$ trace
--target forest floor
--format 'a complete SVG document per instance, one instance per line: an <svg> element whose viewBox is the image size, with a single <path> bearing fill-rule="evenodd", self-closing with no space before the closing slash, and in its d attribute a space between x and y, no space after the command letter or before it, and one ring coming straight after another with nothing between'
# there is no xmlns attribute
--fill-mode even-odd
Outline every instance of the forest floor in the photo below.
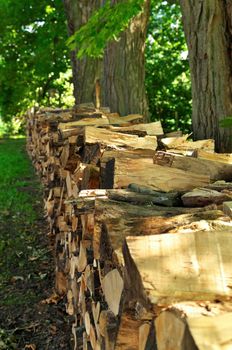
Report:
<svg viewBox="0 0 232 350"><path fill-rule="evenodd" d="M37 350L71 349L70 337L71 331L71 321L65 313L65 301L53 298L54 274L54 265L51 246L49 241L47 224L44 215L42 197L42 191L39 181L34 172L25 150L25 139L0 139L0 350L22 349Z"/></svg>

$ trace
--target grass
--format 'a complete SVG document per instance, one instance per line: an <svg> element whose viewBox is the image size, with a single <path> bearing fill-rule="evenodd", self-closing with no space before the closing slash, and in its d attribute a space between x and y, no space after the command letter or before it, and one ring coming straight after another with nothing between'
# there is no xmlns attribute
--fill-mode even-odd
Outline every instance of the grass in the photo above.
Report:
<svg viewBox="0 0 232 350"><path fill-rule="evenodd" d="M2 139L0 142L0 286L7 282L16 275L23 275L24 267L26 268L28 264L28 260L32 253L32 247L35 241L35 235L30 234L33 230L33 226L37 216L35 205L40 192L38 183L35 182L35 177L33 169L25 151L25 139Z"/></svg>
<svg viewBox="0 0 232 350"><path fill-rule="evenodd" d="M31 199L31 194L23 190L28 185L28 181L33 175L33 169L28 159L25 155L25 139L13 139L9 141L2 140L0 144L0 215L13 215L13 220L15 215L17 216L21 212L25 213L24 218L25 219L31 222L35 219L35 212L31 204L30 197Z"/></svg>
<svg viewBox="0 0 232 350"><path fill-rule="evenodd" d="M25 153L25 139L0 139L0 350L25 350L25 345L36 344L36 349L69 349L71 331L64 318L63 314L65 309L59 305L52 307L41 302L52 294L54 283L53 258L51 254L52 247L47 236L48 227L44 218L41 187L32 167L31 162ZM57 331L56 336L51 332L49 327L56 325Z"/></svg>

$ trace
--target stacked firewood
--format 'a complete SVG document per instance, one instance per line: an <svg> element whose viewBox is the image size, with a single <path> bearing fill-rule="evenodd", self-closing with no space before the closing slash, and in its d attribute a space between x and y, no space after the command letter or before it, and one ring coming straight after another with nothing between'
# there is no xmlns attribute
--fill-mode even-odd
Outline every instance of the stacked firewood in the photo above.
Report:
<svg viewBox="0 0 232 350"><path fill-rule="evenodd" d="M232 259L232 222L230 218L232 205L232 156L227 154L221 155L214 153L214 140L188 141L188 135L171 135L164 137L160 122L143 124L141 115L131 115L123 118L111 113L106 109L96 110L90 105L84 105L72 110L46 110L35 113L28 120L28 151L45 187L45 206L51 233L55 240L56 270L56 288L59 293L66 296L68 313L76 317L73 325L74 349L137 349L141 350L156 349L161 350L228 349L232 347L231 325L232 313L232 275L231 271Z"/></svg>

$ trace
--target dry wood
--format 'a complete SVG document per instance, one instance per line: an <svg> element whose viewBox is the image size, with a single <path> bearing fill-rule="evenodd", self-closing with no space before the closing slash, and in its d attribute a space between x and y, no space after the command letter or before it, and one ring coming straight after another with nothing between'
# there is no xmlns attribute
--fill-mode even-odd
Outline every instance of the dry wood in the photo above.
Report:
<svg viewBox="0 0 232 350"><path fill-rule="evenodd" d="M171 307L164 311L155 319L155 325L157 337L157 343L158 349L172 349L183 350L188 349L192 350L223 349L230 349L232 337L231 336L231 305L228 303L215 303L203 302L199 303L189 302L183 302L169 306Z"/></svg>
<svg viewBox="0 0 232 350"><path fill-rule="evenodd" d="M125 312L121 317L120 322L119 328L115 345L115 350L129 349L132 350L138 350L139 346L139 328L141 325L141 321L138 320L130 314Z"/></svg>
<svg viewBox="0 0 232 350"><path fill-rule="evenodd" d="M232 154L223 154L208 152L201 149L198 149L196 152L196 156L199 158L211 160L228 164L232 164Z"/></svg>
<svg viewBox="0 0 232 350"><path fill-rule="evenodd" d="M122 125L126 126L131 124L129 123L134 123L136 124L140 122L143 122L144 120L143 116L138 114L133 114L123 117L118 116L120 115L115 114L115 116L112 112L112 114L106 114L108 118L110 124L115 125Z"/></svg>
<svg viewBox="0 0 232 350"><path fill-rule="evenodd" d="M227 201L223 203L223 212L227 215L232 218L232 201Z"/></svg>
<svg viewBox="0 0 232 350"><path fill-rule="evenodd" d="M163 129L159 120L158 122L156 122L145 124L137 124L125 127L116 127L110 126L110 130L113 131L125 133L136 132L136 131L140 132L144 132L148 135L153 136L163 135Z"/></svg>
<svg viewBox="0 0 232 350"><path fill-rule="evenodd" d="M232 296L231 281L231 262L232 254L230 250L232 239L231 230L226 231L197 232L182 234L172 234L138 237L127 237L123 252L126 267L127 275L126 281L128 293L127 297L132 300L143 300L144 303L160 304L167 305L172 303L177 300L206 300L225 299Z"/></svg>
<svg viewBox="0 0 232 350"><path fill-rule="evenodd" d="M113 184L113 188L124 188L133 183L147 187L155 190L167 192L174 191L184 191L192 189L196 187L202 187L205 185L209 184L209 176L203 175L199 175L194 173L181 170L173 168L164 167L156 164L152 164L152 160L148 159L142 159L116 158L114 164L114 170L111 182ZM110 180L107 181L110 183Z"/></svg>
<svg viewBox="0 0 232 350"><path fill-rule="evenodd" d="M94 256L103 260L108 260L113 261L118 264L122 262L122 257L121 248L126 237L133 235L137 236L159 234L168 232L184 225L191 228L191 224L204 220L208 225L208 229L213 229L213 225L209 225L214 220L229 221L228 217L226 218L222 211L218 210L203 211L198 209L187 209L175 207L173 208L167 208L155 206L152 207L143 205L142 206L99 198L95 200L94 212L95 210L95 220L93 240Z"/></svg>
<svg viewBox="0 0 232 350"><path fill-rule="evenodd" d="M151 136L139 137L136 135L132 135L124 134L116 132L113 132L109 130L91 127L85 127L85 144L91 144L100 143L105 146L114 148L121 147L126 147L131 148L156 150L157 146L157 140L156 136Z"/></svg>
<svg viewBox="0 0 232 350"><path fill-rule="evenodd" d="M213 203L218 204L222 204L223 202L232 198L229 194L220 192L213 190L205 188L197 188L192 191L184 194L181 198L184 205L184 206L189 207L199 207L208 205Z"/></svg>
<svg viewBox="0 0 232 350"><path fill-rule="evenodd" d="M111 271L103 278L102 283L102 287L105 297L107 303L110 309L114 314L116 316L118 315L120 302L123 289L123 280L119 273L117 269L114 269Z"/></svg>
<svg viewBox="0 0 232 350"><path fill-rule="evenodd" d="M182 318L175 315L175 313L167 311L160 314L155 321L157 345L158 350L195 350L199 349L196 346L188 328L186 321L182 316Z"/></svg>
<svg viewBox="0 0 232 350"><path fill-rule="evenodd" d="M204 298L220 300L231 296L230 241L228 237L232 224L230 218L217 208L216 203L206 208L181 208L180 195L196 187L208 186L208 192L215 187L220 191L218 197L231 198L232 184L221 181L210 185L208 173L212 179L230 179L231 164L219 155L205 156L199 148L213 150L213 142L206 140L195 142L188 141L186 136L168 141L168 147L175 147L172 168L153 164L157 142L154 136L163 133L159 123L135 125L143 117L139 115L121 117L104 108L95 109L93 104L86 104L71 110L45 110L32 116L28 123L28 150L45 187L45 206L50 227L50 235L55 242L56 270L56 286L60 294L67 296L66 311L76 319L72 329L75 340L75 348L90 350L136 349L143 350L154 349L158 343L158 349L191 350L190 332L201 350L202 339L208 339L197 318L207 311L207 317L212 316L204 307L197 315L197 306ZM190 313L185 303L182 313L171 301L184 299L198 300ZM225 326L218 328L210 323L205 330L221 335L222 342L214 343L218 346L227 341ZM194 159L178 156L176 152L193 156L198 153L200 158ZM162 305L169 307L159 315ZM215 315L224 315L228 310L219 313L215 311ZM209 232L196 233L196 229ZM101 162L100 179L98 166ZM197 316L194 321L191 325L193 315ZM121 251L124 244L124 257Z"/></svg>
<svg viewBox="0 0 232 350"><path fill-rule="evenodd" d="M190 135L183 135L185 136L177 137L173 137L165 138L161 139L161 141L166 148L169 149L173 148L174 149L185 150L189 150L202 149L209 152L214 152L214 146L215 142L211 139L207 140L191 141L187 141L187 140Z"/></svg>
<svg viewBox="0 0 232 350"><path fill-rule="evenodd" d="M216 160L201 159L190 157L186 157L168 152L164 152L158 151L154 158L154 163L161 165L168 166L187 171L204 175L209 175L211 180L232 180L232 164L224 164L220 162L214 161Z"/></svg>

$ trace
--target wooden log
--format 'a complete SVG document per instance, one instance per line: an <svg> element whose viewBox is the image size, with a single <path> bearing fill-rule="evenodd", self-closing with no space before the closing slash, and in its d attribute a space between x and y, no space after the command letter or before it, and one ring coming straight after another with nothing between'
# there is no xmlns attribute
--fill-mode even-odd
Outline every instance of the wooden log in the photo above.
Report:
<svg viewBox="0 0 232 350"><path fill-rule="evenodd" d="M111 185L112 187L117 189L122 188L126 188L129 184L134 183L138 185L145 186L154 190L167 192L174 191L186 191L198 187L203 187L208 184L209 184L210 180L209 176L202 175L173 168L164 167L159 165L153 164L152 160L148 158L146 159L140 159L120 158L118 157L105 163L105 167L108 171L105 171L101 169L101 184L107 184L109 189ZM107 180L106 178L106 174L108 174Z"/></svg>
<svg viewBox="0 0 232 350"><path fill-rule="evenodd" d="M179 194L176 192L165 193L151 190L143 186L139 186L135 184L130 184L127 189L107 190L107 194L108 198L113 200L126 202L134 204L154 204L169 207L180 205Z"/></svg>
<svg viewBox="0 0 232 350"><path fill-rule="evenodd" d="M137 237L127 237L123 252L126 268L125 288L127 291L127 300L142 300L145 305L153 304L168 305L178 300L220 300L224 300L232 295L231 282L231 261L232 253L229 251L232 240L231 230L226 231L198 232L172 235L172 234Z"/></svg>
<svg viewBox="0 0 232 350"><path fill-rule="evenodd" d="M130 123L134 123L136 124L140 122L143 122L144 120L143 116L138 114L131 114L127 116L121 117L119 115L112 113L110 114L106 114L106 115L108 119L110 124L115 125L122 125L127 126L132 124Z"/></svg>
<svg viewBox="0 0 232 350"><path fill-rule="evenodd" d="M208 152L204 150L200 149L199 148L196 152L196 156L200 159L205 159L228 164L232 164L232 154L223 154Z"/></svg>
<svg viewBox="0 0 232 350"><path fill-rule="evenodd" d="M158 122L156 122L145 124L137 124L125 127L115 127L111 126L108 128L112 131L125 133L136 132L136 131L141 132L145 132L145 134L152 136L164 135L163 134L163 129L161 124L159 120Z"/></svg>
<svg viewBox="0 0 232 350"><path fill-rule="evenodd" d="M173 149L186 150L191 150L202 149L209 152L214 152L214 148L215 144L214 140L210 139L206 140L192 141L187 141L187 140L190 135L184 135L180 137L175 137L165 138L161 139L162 144L168 149Z"/></svg>
<svg viewBox="0 0 232 350"><path fill-rule="evenodd" d="M94 208L95 214L95 220L93 238L94 257L97 259L101 258L104 261L108 260L118 264L122 264L122 255L121 248L126 237L132 235L139 236L165 233L179 227L204 220L208 221L219 220L225 220L225 216L221 210L201 211L197 210L192 212L183 208L173 207L175 208L167 208L155 206L154 207L133 205L126 203L114 201L106 199L96 199ZM210 225L209 229L214 229Z"/></svg>
<svg viewBox="0 0 232 350"><path fill-rule="evenodd" d="M132 135L124 134L116 132L113 132L109 130L91 127L85 127L85 144L94 144L99 143L107 147L118 148L116 147L138 148L145 149L156 150L157 146L157 140L156 136L151 136L139 137L136 135Z"/></svg>
<svg viewBox="0 0 232 350"><path fill-rule="evenodd" d="M227 202L223 202L223 212L231 218L232 218L232 201L225 201Z"/></svg>
<svg viewBox="0 0 232 350"><path fill-rule="evenodd" d="M156 318L155 323L157 346L158 350L199 350L195 343L193 338L189 330L185 319L177 316L174 312L168 311L163 312Z"/></svg>
<svg viewBox="0 0 232 350"><path fill-rule="evenodd" d="M215 303L203 302L199 303L189 302L180 302L182 303L172 305L166 310L160 313L160 314L155 320L155 324L157 340L157 345L158 349L195 350L201 350L214 349L218 350L223 349L230 349L232 342L231 329L231 305L228 303Z"/></svg>
<svg viewBox="0 0 232 350"><path fill-rule="evenodd" d="M109 308L113 313L116 317L118 315L119 311L120 302L123 289L123 280L119 273L117 269L113 269L113 270L106 274L106 275L102 280L102 288L104 293L105 299L109 307Z"/></svg>
<svg viewBox="0 0 232 350"><path fill-rule="evenodd" d="M183 170L204 175L209 175L211 180L232 180L232 164L226 164L212 160L195 158L191 157L186 157L168 152L157 151L154 159L154 163L160 165L172 167Z"/></svg>
<svg viewBox="0 0 232 350"><path fill-rule="evenodd" d="M184 206L189 207L199 207L208 205L213 203L218 204L222 204L223 202L232 198L232 196L228 195L228 194L205 188L197 188L192 191L184 194L181 198L184 205Z"/></svg>

